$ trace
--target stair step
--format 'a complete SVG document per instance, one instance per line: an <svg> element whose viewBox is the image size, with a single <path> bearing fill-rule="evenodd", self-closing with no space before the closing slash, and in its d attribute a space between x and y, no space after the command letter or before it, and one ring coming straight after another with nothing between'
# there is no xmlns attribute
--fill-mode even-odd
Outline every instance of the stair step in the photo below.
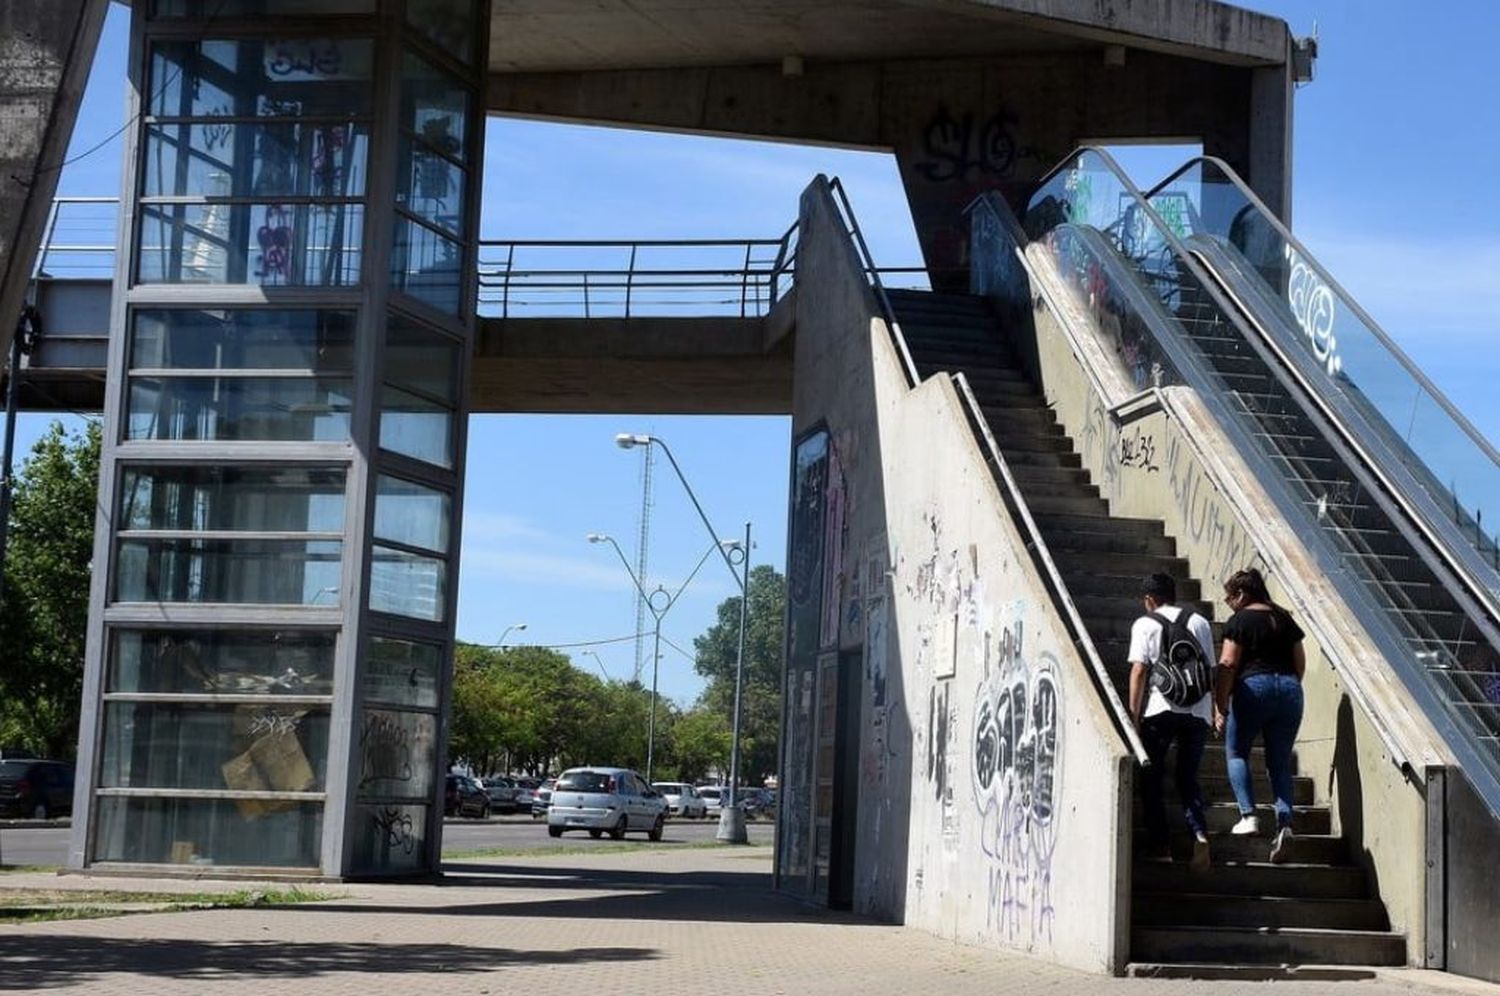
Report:
<svg viewBox="0 0 1500 996"><path fill-rule="evenodd" d="M1220 964L1186 962L1168 963L1144 961L1132 961L1126 968L1126 977L1144 979L1257 982L1288 981L1346 982L1370 980L1376 976L1376 969L1370 966L1315 965L1307 964L1292 965Z"/></svg>
<svg viewBox="0 0 1500 996"><path fill-rule="evenodd" d="M925 348L913 353L913 359L922 365L928 365L954 372L962 371L967 374L972 370L982 371L992 376L1003 378L1008 374L1014 379L1026 380L1025 374L1017 368L1010 365L1002 355L992 355L973 350L936 342L931 348Z"/></svg>
<svg viewBox="0 0 1500 996"><path fill-rule="evenodd" d="M1311 928L1227 928L1176 926L1172 927L1132 927L1132 959L1146 961L1180 961L1234 963L1315 963L1321 965L1405 965L1406 945L1404 936L1385 931L1352 931Z"/></svg>
<svg viewBox="0 0 1500 996"><path fill-rule="evenodd" d="M1013 409L1030 409L1050 411L1043 396L1033 391L1027 392L991 392L983 390L971 382L971 387L982 411Z"/></svg>
<svg viewBox="0 0 1500 996"><path fill-rule="evenodd" d="M981 405L981 412L989 423L997 436L1014 431L1046 433L1047 432L1064 432L1051 408L1015 405L1003 406Z"/></svg>
<svg viewBox="0 0 1500 996"><path fill-rule="evenodd" d="M1070 437L1057 433L1032 433L1015 432L1011 433L995 433L996 442L1008 461L1010 452L1039 452L1078 457Z"/></svg>
<svg viewBox="0 0 1500 996"><path fill-rule="evenodd" d="M1108 505L1104 499L1094 496L1071 494L1062 495L1038 493L1025 493L1027 505L1034 517L1064 517L1097 518L1107 523L1114 521L1108 518Z"/></svg>
<svg viewBox="0 0 1500 996"><path fill-rule="evenodd" d="M1084 574L1114 575L1116 571L1128 571L1132 577L1138 570L1139 574L1136 584L1147 574L1157 572L1169 573L1176 577L1183 577L1189 568L1186 559L1170 554L1143 554L1129 558L1123 558L1110 553L1079 549L1071 549L1048 542L1054 560L1064 577L1065 582L1071 586L1073 576Z"/></svg>
<svg viewBox="0 0 1500 996"><path fill-rule="evenodd" d="M1077 498L1100 499L1099 489L1095 485L1078 483L1078 480L1049 481L1021 480L1012 467L1013 476L1017 476L1022 493L1031 509L1036 509L1036 499L1047 497L1061 498L1066 497Z"/></svg>
<svg viewBox="0 0 1500 996"><path fill-rule="evenodd" d="M1363 869L1353 865L1337 865L1223 861L1215 864L1209 874L1195 872L1186 863L1161 860L1137 859L1134 865L1133 890L1138 900L1149 894L1213 893L1220 896L1369 899L1368 879Z"/></svg>
<svg viewBox="0 0 1500 996"><path fill-rule="evenodd" d="M1137 926L1169 926L1307 928L1382 932L1391 929L1383 903L1374 899L1260 897L1256 896L1227 899L1218 893L1198 893L1159 895L1151 894L1138 897L1132 907L1133 924ZM1212 878L1211 870L1200 876L1206 881Z"/></svg>
<svg viewBox="0 0 1500 996"><path fill-rule="evenodd" d="M1348 843L1339 835L1309 835L1295 836L1287 845L1291 862L1297 864L1343 865L1348 863ZM1215 863L1264 861L1268 856L1270 839L1259 836L1236 836L1225 833L1209 834L1211 853ZM1192 839L1183 825L1180 810L1175 808L1175 794L1168 788L1169 824L1174 828L1169 839L1174 861L1186 862L1191 856Z"/></svg>
<svg viewBox="0 0 1500 996"><path fill-rule="evenodd" d="M1121 517L1115 518L1102 514L1095 515L1060 512L1040 512L1033 509L1034 517L1043 530L1052 530L1085 533L1100 533L1115 536L1127 536L1145 538L1158 538L1173 542L1166 536L1162 523L1157 520Z"/></svg>
<svg viewBox="0 0 1500 996"><path fill-rule="evenodd" d="M1147 569L1138 574L1111 571L1107 572L1084 571L1065 573L1065 581L1069 591L1075 600L1089 596L1109 597L1129 600L1139 608L1140 604L1139 589L1146 575L1156 571ZM1179 577L1177 587L1179 597L1186 602L1200 602L1201 586L1198 581ZM1023 484L1023 492L1030 486Z"/></svg>
<svg viewBox="0 0 1500 996"><path fill-rule="evenodd" d="M1003 441L997 441L1007 465L1013 469L1019 466L1031 466L1066 469L1081 469L1081 456L1070 449L1027 449L1007 444Z"/></svg>
<svg viewBox="0 0 1500 996"><path fill-rule="evenodd" d="M1085 621L1095 618L1124 616L1133 621L1143 615L1144 610L1138 595L1104 595L1082 594L1069 589L1074 601ZM1178 605L1211 620L1211 609L1206 603L1182 601Z"/></svg>

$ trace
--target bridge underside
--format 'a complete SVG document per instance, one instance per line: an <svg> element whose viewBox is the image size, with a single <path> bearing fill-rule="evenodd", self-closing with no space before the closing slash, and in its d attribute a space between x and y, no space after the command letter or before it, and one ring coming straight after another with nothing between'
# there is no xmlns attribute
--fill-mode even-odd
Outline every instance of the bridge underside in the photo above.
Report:
<svg viewBox="0 0 1500 996"><path fill-rule="evenodd" d="M769 332L782 313L765 318L487 319L481 325L472 368L470 411L474 413L544 412L549 413L790 414L792 397L792 353L788 339Z"/></svg>

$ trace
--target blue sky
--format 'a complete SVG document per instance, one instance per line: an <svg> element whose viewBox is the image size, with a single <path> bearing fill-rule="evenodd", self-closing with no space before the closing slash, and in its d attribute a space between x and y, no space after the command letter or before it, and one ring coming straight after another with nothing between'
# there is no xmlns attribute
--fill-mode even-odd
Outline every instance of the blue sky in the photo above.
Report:
<svg viewBox="0 0 1500 996"><path fill-rule="evenodd" d="M1322 45L1316 80L1297 93L1293 230L1491 440L1500 439L1500 405L1493 390L1500 319L1500 109L1491 68L1500 10L1480 0L1436 6L1354 0L1263 0L1248 6L1286 18L1299 35L1318 29ZM789 421L781 418L479 416L471 424L458 635L492 643L509 624L527 622L526 642L562 644L630 635L635 630L631 584L609 549L584 542L587 532L611 532L633 556L639 499L640 456L614 447L615 432L651 432L668 439L720 533L738 536L747 518L756 524L756 562L784 563ZM892 159L880 154L496 120L489 124L482 229L486 237L544 238L763 237L779 235L794 218L799 192L818 171L842 175L881 265L913 264L918 255ZM695 564L709 541L665 463L658 463L650 577L673 588ZM122 124L126 10L112 9L70 155L94 145ZM666 619L663 634L687 651L732 588L726 571L710 562ZM60 193L118 194L121 144L116 140L64 170ZM699 690L688 658L669 648L662 658L661 688L685 703ZM634 648L628 641L596 648L611 676L629 676ZM45 419L29 416L19 426L21 453L45 427ZM1159 163L1135 179L1144 186L1158 180Z"/></svg>

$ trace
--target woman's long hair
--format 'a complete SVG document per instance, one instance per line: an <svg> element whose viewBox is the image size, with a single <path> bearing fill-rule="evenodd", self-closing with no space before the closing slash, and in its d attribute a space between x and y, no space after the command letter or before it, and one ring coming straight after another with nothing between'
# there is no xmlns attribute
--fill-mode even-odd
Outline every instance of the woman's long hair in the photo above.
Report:
<svg viewBox="0 0 1500 996"><path fill-rule="evenodd" d="M1263 603L1270 607L1273 625L1278 625L1283 617L1290 618L1290 613L1272 600L1269 594L1264 577L1258 569L1252 567L1238 571L1227 579L1223 585L1227 596L1243 596L1247 603Z"/></svg>

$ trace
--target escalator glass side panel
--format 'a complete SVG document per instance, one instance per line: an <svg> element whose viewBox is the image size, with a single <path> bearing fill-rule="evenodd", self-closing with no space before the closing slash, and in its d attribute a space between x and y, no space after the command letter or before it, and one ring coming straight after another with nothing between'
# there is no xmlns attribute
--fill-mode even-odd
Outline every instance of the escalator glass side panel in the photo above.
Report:
<svg viewBox="0 0 1500 996"><path fill-rule="evenodd" d="M1163 217L1182 219L1178 236L1185 241L1213 240L1239 273L1257 282L1275 308L1274 321L1264 323L1283 348L1304 353L1324 390L1337 392L1355 406L1430 499L1427 507L1453 525L1448 535L1472 547L1471 567L1484 567L1475 580L1500 595L1500 454L1413 365L1381 329L1290 234L1270 215L1232 171L1213 159L1196 159L1147 194L1147 200Z"/></svg>

